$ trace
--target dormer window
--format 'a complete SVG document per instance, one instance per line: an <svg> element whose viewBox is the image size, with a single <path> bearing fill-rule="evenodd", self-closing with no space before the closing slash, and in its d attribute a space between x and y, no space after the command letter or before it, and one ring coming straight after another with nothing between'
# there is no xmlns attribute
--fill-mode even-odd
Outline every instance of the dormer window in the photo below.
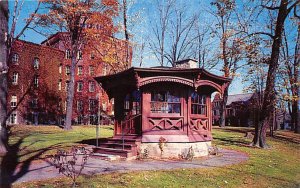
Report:
<svg viewBox="0 0 300 188"><path fill-rule="evenodd" d="M12 62L16 64L18 64L19 59L19 55L16 53L14 53L12 57Z"/></svg>
<svg viewBox="0 0 300 188"><path fill-rule="evenodd" d="M39 68L39 59L38 58L34 58L33 66L35 70L38 70Z"/></svg>

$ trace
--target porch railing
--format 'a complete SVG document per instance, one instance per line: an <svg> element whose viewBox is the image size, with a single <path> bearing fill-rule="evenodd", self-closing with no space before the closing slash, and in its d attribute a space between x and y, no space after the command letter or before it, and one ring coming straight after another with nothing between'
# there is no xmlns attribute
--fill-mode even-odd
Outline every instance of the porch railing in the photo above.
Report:
<svg viewBox="0 0 300 188"><path fill-rule="evenodd" d="M122 131L121 129L122 135L122 149L124 150L125 141L124 139L124 135L129 133L134 125L135 125L135 120L141 116L141 114L139 114L134 116L133 116L128 119L127 119L123 121L121 121L121 127ZM129 130L125 132L125 127L130 127L127 129Z"/></svg>

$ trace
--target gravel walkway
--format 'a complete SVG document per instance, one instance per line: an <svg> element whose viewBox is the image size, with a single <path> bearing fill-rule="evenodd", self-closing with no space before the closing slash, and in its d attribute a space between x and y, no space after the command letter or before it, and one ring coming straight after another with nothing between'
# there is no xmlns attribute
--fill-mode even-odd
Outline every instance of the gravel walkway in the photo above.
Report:
<svg viewBox="0 0 300 188"><path fill-rule="evenodd" d="M208 168L217 167L234 164L240 163L245 161L249 158L247 154L239 152L232 150L224 149L220 149L221 156L213 156L199 159L195 159L192 161L153 160L140 161L136 160L128 161L108 161L102 160L92 157L88 159L88 162L83 171L83 174L90 175L107 173L116 172L123 172L143 170L166 170L175 169L198 168ZM48 163L43 161L44 162L35 163L31 164L27 173L16 181L13 183L18 183L59 177L64 176L58 173L58 169L56 169Z"/></svg>

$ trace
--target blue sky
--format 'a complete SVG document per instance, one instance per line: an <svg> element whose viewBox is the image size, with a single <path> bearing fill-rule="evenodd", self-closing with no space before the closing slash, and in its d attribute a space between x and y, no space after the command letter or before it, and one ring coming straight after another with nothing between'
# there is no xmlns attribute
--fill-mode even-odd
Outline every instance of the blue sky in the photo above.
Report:
<svg viewBox="0 0 300 188"><path fill-rule="evenodd" d="M130 12L140 12L142 18L132 31L137 39L136 41L142 40L146 40L148 39L141 39L151 35L151 28L149 25L151 19L154 19L155 15L155 10L153 4L153 0L136 0L136 3L131 7ZM210 0L206 1L202 0L190 0L187 4L190 12L200 12L201 21L203 21L203 24L209 24L214 25L215 23L214 17L205 11L211 9ZM33 11L37 5L37 0L25 0L24 5L21 12L19 20L18 20L16 33L18 33L25 23L25 18L27 18L29 13L33 12ZM244 85L242 78L244 73L239 71L240 76L235 78L233 82L230 87L229 94L243 93L242 92ZM27 30L21 38L22 40L31 41L29 42L39 43L45 39L45 37L31 30ZM149 51L146 54L144 67L158 66L157 61ZM209 71L219 75L223 75L219 68L214 69ZM14 1L9 1L9 6L12 11ZM178 0L178 5L181 3L186 3L186 0ZM218 43L215 43L215 48L219 48ZM133 62L133 66L137 66L137 62ZM292 25L287 27L293 27ZM211 51L215 51L212 48Z"/></svg>

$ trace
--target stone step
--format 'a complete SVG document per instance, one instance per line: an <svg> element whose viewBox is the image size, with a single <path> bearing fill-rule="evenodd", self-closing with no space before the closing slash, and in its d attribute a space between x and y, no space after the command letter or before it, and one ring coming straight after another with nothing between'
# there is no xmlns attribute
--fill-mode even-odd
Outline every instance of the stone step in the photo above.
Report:
<svg viewBox="0 0 300 188"><path fill-rule="evenodd" d="M92 157L99 158L103 160L114 161L116 161L121 160L121 156L117 155L104 154L98 153L93 153Z"/></svg>
<svg viewBox="0 0 300 188"><path fill-rule="evenodd" d="M111 148L100 147L96 147L93 149L94 153L106 154L113 155L120 155L118 156L129 158L127 157L132 157L133 155L131 150L126 150Z"/></svg>
<svg viewBox="0 0 300 188"><path fill-rule="evenodd" d="M123 144L121 143L112 143L109 142L105 143L101 143L100 142L99 147L110 148L119 149L123 149ZM124 149L129 150L131 150L137 147L137 145L135 144L130 144L124 143Z"/></svg>

